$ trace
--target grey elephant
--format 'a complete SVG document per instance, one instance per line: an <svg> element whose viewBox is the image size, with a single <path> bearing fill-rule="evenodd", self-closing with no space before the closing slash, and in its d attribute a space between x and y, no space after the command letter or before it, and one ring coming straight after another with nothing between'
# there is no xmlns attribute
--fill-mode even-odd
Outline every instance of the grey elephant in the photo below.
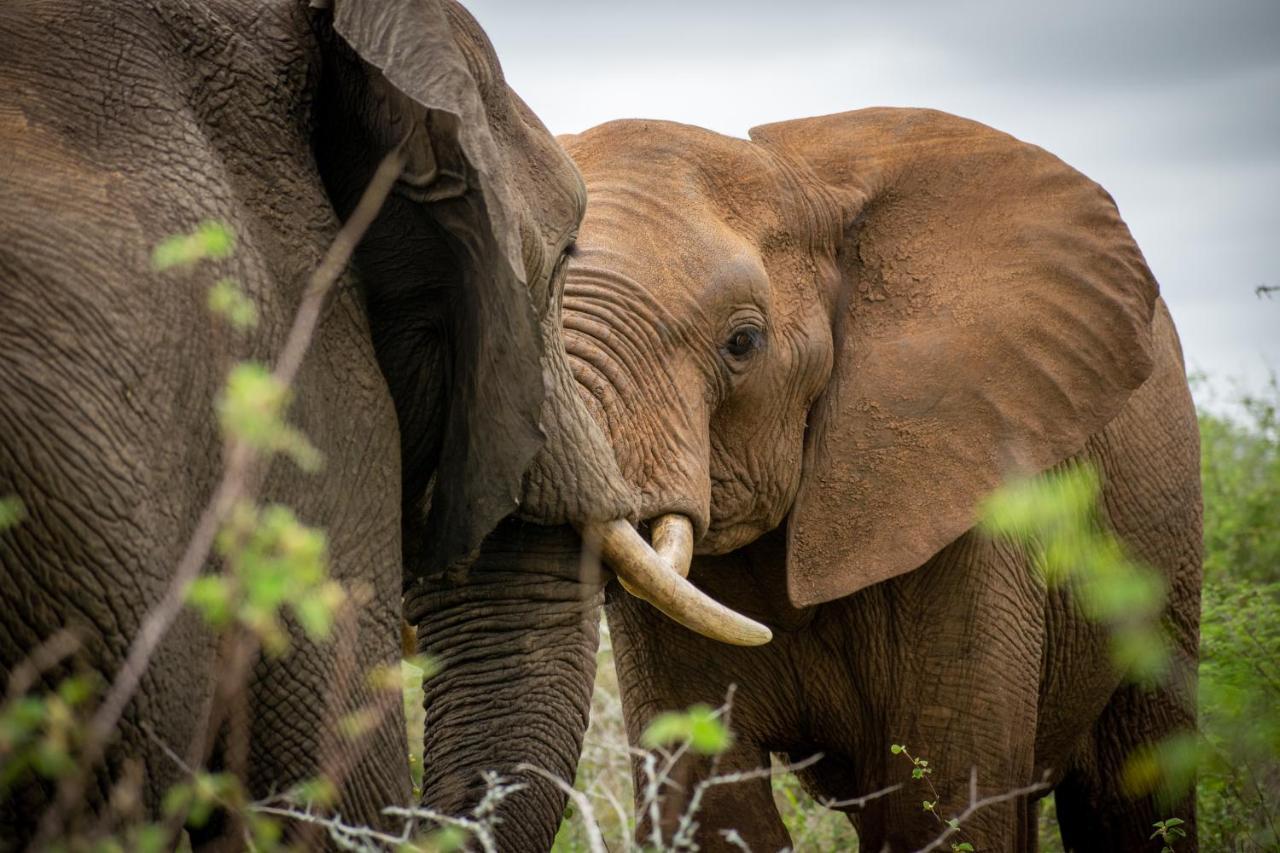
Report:
<svg viewBox="0 0 1280 853"><path fill-rule="evenodd" d="M1147 265L1107 193L1045 151L971 121L923 109L869 109L758 127L747 141L663 121L619 121L562 140L584 176L590 202L564 286L563 326L574 377L640 497L639 518L690 531L693 581L707 593L775 630L771 644L741 649L697 637L630 595L611 596L608 608L628 734L634 745L657 712L703 702L718 705L736 684L731 720L738 739L718 763L719 774L767 766L772 752L798 760L822 753L801 779L815 796L845 803L908 777L889 745L903 742L930 760L942 815L958 814L968 802L970 769L983 796L1031 785L1047 772L1069 850L1147 850L1153 821L1176 814L1195 830L1191 798L1160 813L1150 797L1130 801L1120 789L1124 758L1141 745L1193 726L1201 559L1201 512L1196 421L1175 329ZM1149 690L1132 686L1109 662L1106 629L1079 616L1062 589L1047 589L1021 552L974 532L979 502L1011 477L1036 474L1077 459L1102 471L1104 520L1169 586L1164 622L1182 663L1172 683ZM789 843L766 779L708 789L696 818L702 849L730 848L720 831L736 829L753 850L778 850ZM918 790L908 785L848 813L865 849L917 849L940 833ZM1032 850L1037 845L1034 798L1022 797L982 809L964 824L964 839L980 850ZM669 833L709 761L689 756L678 768L660 820ZM669 571L685 571L688 546L669 552Z"/></svg>
<svg viewBox="0 0 1280 853"><path fill-rule="evenodd" d="M17 494L28 508L26 521L0 538L0 660L6 676L43 640L67 625L83 638L78 664L113 677L144 617L162 595L222 465L212 406L229 358L274 359L309 277L385 153L399 146L407 163L324 314L288 417L324 455L319 475L277 461L266 475L261 497L294 507L302 521L326 528L333 576L371 591L357 619L328 646L312 645L295 627L291 657L258 662L250 690L249 792L260 796L317 774L325 756L345 767L338 809L349 822L377 825L383 808L411 797L403 717L398 707L358 740L340 730L342 716L373 701L358 674L398 660L402 593L423 645L446 662L430 711L424 797L439 808L466 810L482 792L479 769L507 772L525 760L572 779L591 683L600 579L581 583L574 529L615 531L633 517L636 498L575 389L561 342L558 310L564 258L584 210L582 182L561 148L506 85L488 39L461 6L439 2L86 2L62 0L0 8L0 471L0 495ZM184 754L209 714L217 649L198 616L187 612L158 649L87 794L95 808L130 761L140 760L148 808L185 772L166 753ZM206 282L157 274L147 265L151 246L206 219L225 220L238 236L238 250L209 276L234 276L260 309L257 329L234 347L206 310ZM504 847L548 847L565 799L554 783L533 776L529 790L505 803ZM6 840L21 844L48 803L49 788L30 782L9 793L0 816ZM472 688L487 664L472 652L480 638L518 663L479 703ZM526 697L564 677L573 688L539 703L505 701L506 691ZM494 748L477 747L477 736L514 732ZM562 657L560 640L581 644L583 653ZM519 507L521 513L481 546L492 529Z"/></svg>

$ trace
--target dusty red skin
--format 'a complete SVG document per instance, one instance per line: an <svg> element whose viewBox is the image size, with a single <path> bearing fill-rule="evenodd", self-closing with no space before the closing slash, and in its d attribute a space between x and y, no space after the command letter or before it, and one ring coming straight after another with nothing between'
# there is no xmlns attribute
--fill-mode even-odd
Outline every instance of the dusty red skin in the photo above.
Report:
<svg viewBox="0 0 1280 853"><path fill-rule="evenodd" d="M1145 694L1119 685L1100 630L1080 621L1062 597L1046 592L1020 557L971 533L979 501L1009 476L1038 473L1074 457L1092 460L1105 473L1104 516L1133 550L1167 578L1171 591L1168 617L1181 655L1195 661L1198 629L1200 503L1196 427L1176 335L1151 273L1107 193L1045 151L970 121L928 110L873 109L758 127L749 142L674 123L622 120L561 140L583 173L590 199L565 289L566 350L589 404L614 445L623 474L640 490L642 519L679 511L694 522L696 554L690 579L724 603L775 628L775 640L759 649L732 649L703 641L622 596L608 606L632 742L658 710L721 700L737 684L733 721L740 737L719 770L759 767L772 751L829 756L805 776L814 793L842 800L900 779L885 766L890 742L908 742L930 759L946 815L964 804L971 765L985 794L1021 787L1051 768L1068 842L1077 849L1140 849L1157 815L1150 801L1130 802L1116 789L1122 757L1138 742L1195 722L1192 666L1168 687ZM787 843L765 782L714 789L699 815L701 842L720 845L719 829L737 828L755 850ZM867 849L914 849L936 836L937 824L906 788L854 817ZM965 832L978 849L1026 850L1033 813L1022 799L985 810ZM681 771L685 792L709 769L692 759ZM677 794L668 804L668 821L684 807Z"/></svg>

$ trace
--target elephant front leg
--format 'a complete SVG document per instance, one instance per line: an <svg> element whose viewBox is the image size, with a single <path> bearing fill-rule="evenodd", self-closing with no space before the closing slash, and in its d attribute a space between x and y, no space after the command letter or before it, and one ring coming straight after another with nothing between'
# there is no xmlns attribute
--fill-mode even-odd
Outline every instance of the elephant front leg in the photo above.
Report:
<svg viewBox="0 0 1280 853"><path fill-rule="evenodd" d="M787 698L778 696L777 668L787 638L779 636L769 646L747 649L723 645L692 634L646 604L611 587L607 609L629 743L639 749L645 731L656 717L666 711L682 711L697 703L721 708L732 695L727 717L733 741L727 751L715 756L701 756L687 750L673 763L669 757L680 750L675 744L668 753L659 749L633 758L633 777L637 820L636 843L646 849L698 849L715 851L744 849L730 840L733 833L754 851L775 851L790 847L790 839L773 800L769 775L771 734L775 725L787 726L779 705L788 706Z"/></svg>
<svg viewBox="0 0 1280 853"><path fill-rule="evenodd" d="M899 790L870 804L857 821L864 849L915 850L928 845L947 829L946 821L964 816L958 833L947 842L970 842L976 850L1021 852L1034 849L1034 798L1010 793L1038 782L1035 752L1044 625L1043 588L1020 557L976 536L964 536L914 573L890 582L877 596L888 635L897 638L883 666L884 682L874 686L875 705L883 709L882 722L869 728L864 761L877 788L901 783ZM999 798L965 815L975 800Z"/></svg>

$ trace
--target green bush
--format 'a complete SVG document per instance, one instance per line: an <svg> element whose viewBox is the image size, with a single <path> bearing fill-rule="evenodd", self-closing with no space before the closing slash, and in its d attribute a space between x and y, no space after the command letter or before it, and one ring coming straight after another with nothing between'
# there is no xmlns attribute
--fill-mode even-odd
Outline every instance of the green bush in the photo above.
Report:
<svg viewBox="0 0 1280 853"><path fill-rule="evenodd" d="M1280 391L1273 376L1266 395L1241 395L1231 416L1202 411L1200 418L1205 516L1205 567L1202 610L1200 681L1200 727L1203 749L1198 795L1201 844L1204 850L1274 850L1280 848L1280 645L1280 426L1277 422Z"/></svg>

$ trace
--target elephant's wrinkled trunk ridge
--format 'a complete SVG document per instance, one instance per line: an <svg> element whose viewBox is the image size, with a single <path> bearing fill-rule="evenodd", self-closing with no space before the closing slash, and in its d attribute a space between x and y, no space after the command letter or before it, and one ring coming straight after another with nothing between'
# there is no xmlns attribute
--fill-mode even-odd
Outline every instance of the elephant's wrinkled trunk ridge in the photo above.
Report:
<svg viewBox="0 0 1280 853"><path fill-rule="evenodd" d="M690 520L682 515L671 514L660 517L653 525L654 546L650 546L626 520L587 524L582 530L584 537L598 539L601 554L630 593L649 602L678 623L706 637L732 645L755 646L767 643L773 638L769 628L725 607L703 593L686 579L692 555L693 535Z"/></svg>

